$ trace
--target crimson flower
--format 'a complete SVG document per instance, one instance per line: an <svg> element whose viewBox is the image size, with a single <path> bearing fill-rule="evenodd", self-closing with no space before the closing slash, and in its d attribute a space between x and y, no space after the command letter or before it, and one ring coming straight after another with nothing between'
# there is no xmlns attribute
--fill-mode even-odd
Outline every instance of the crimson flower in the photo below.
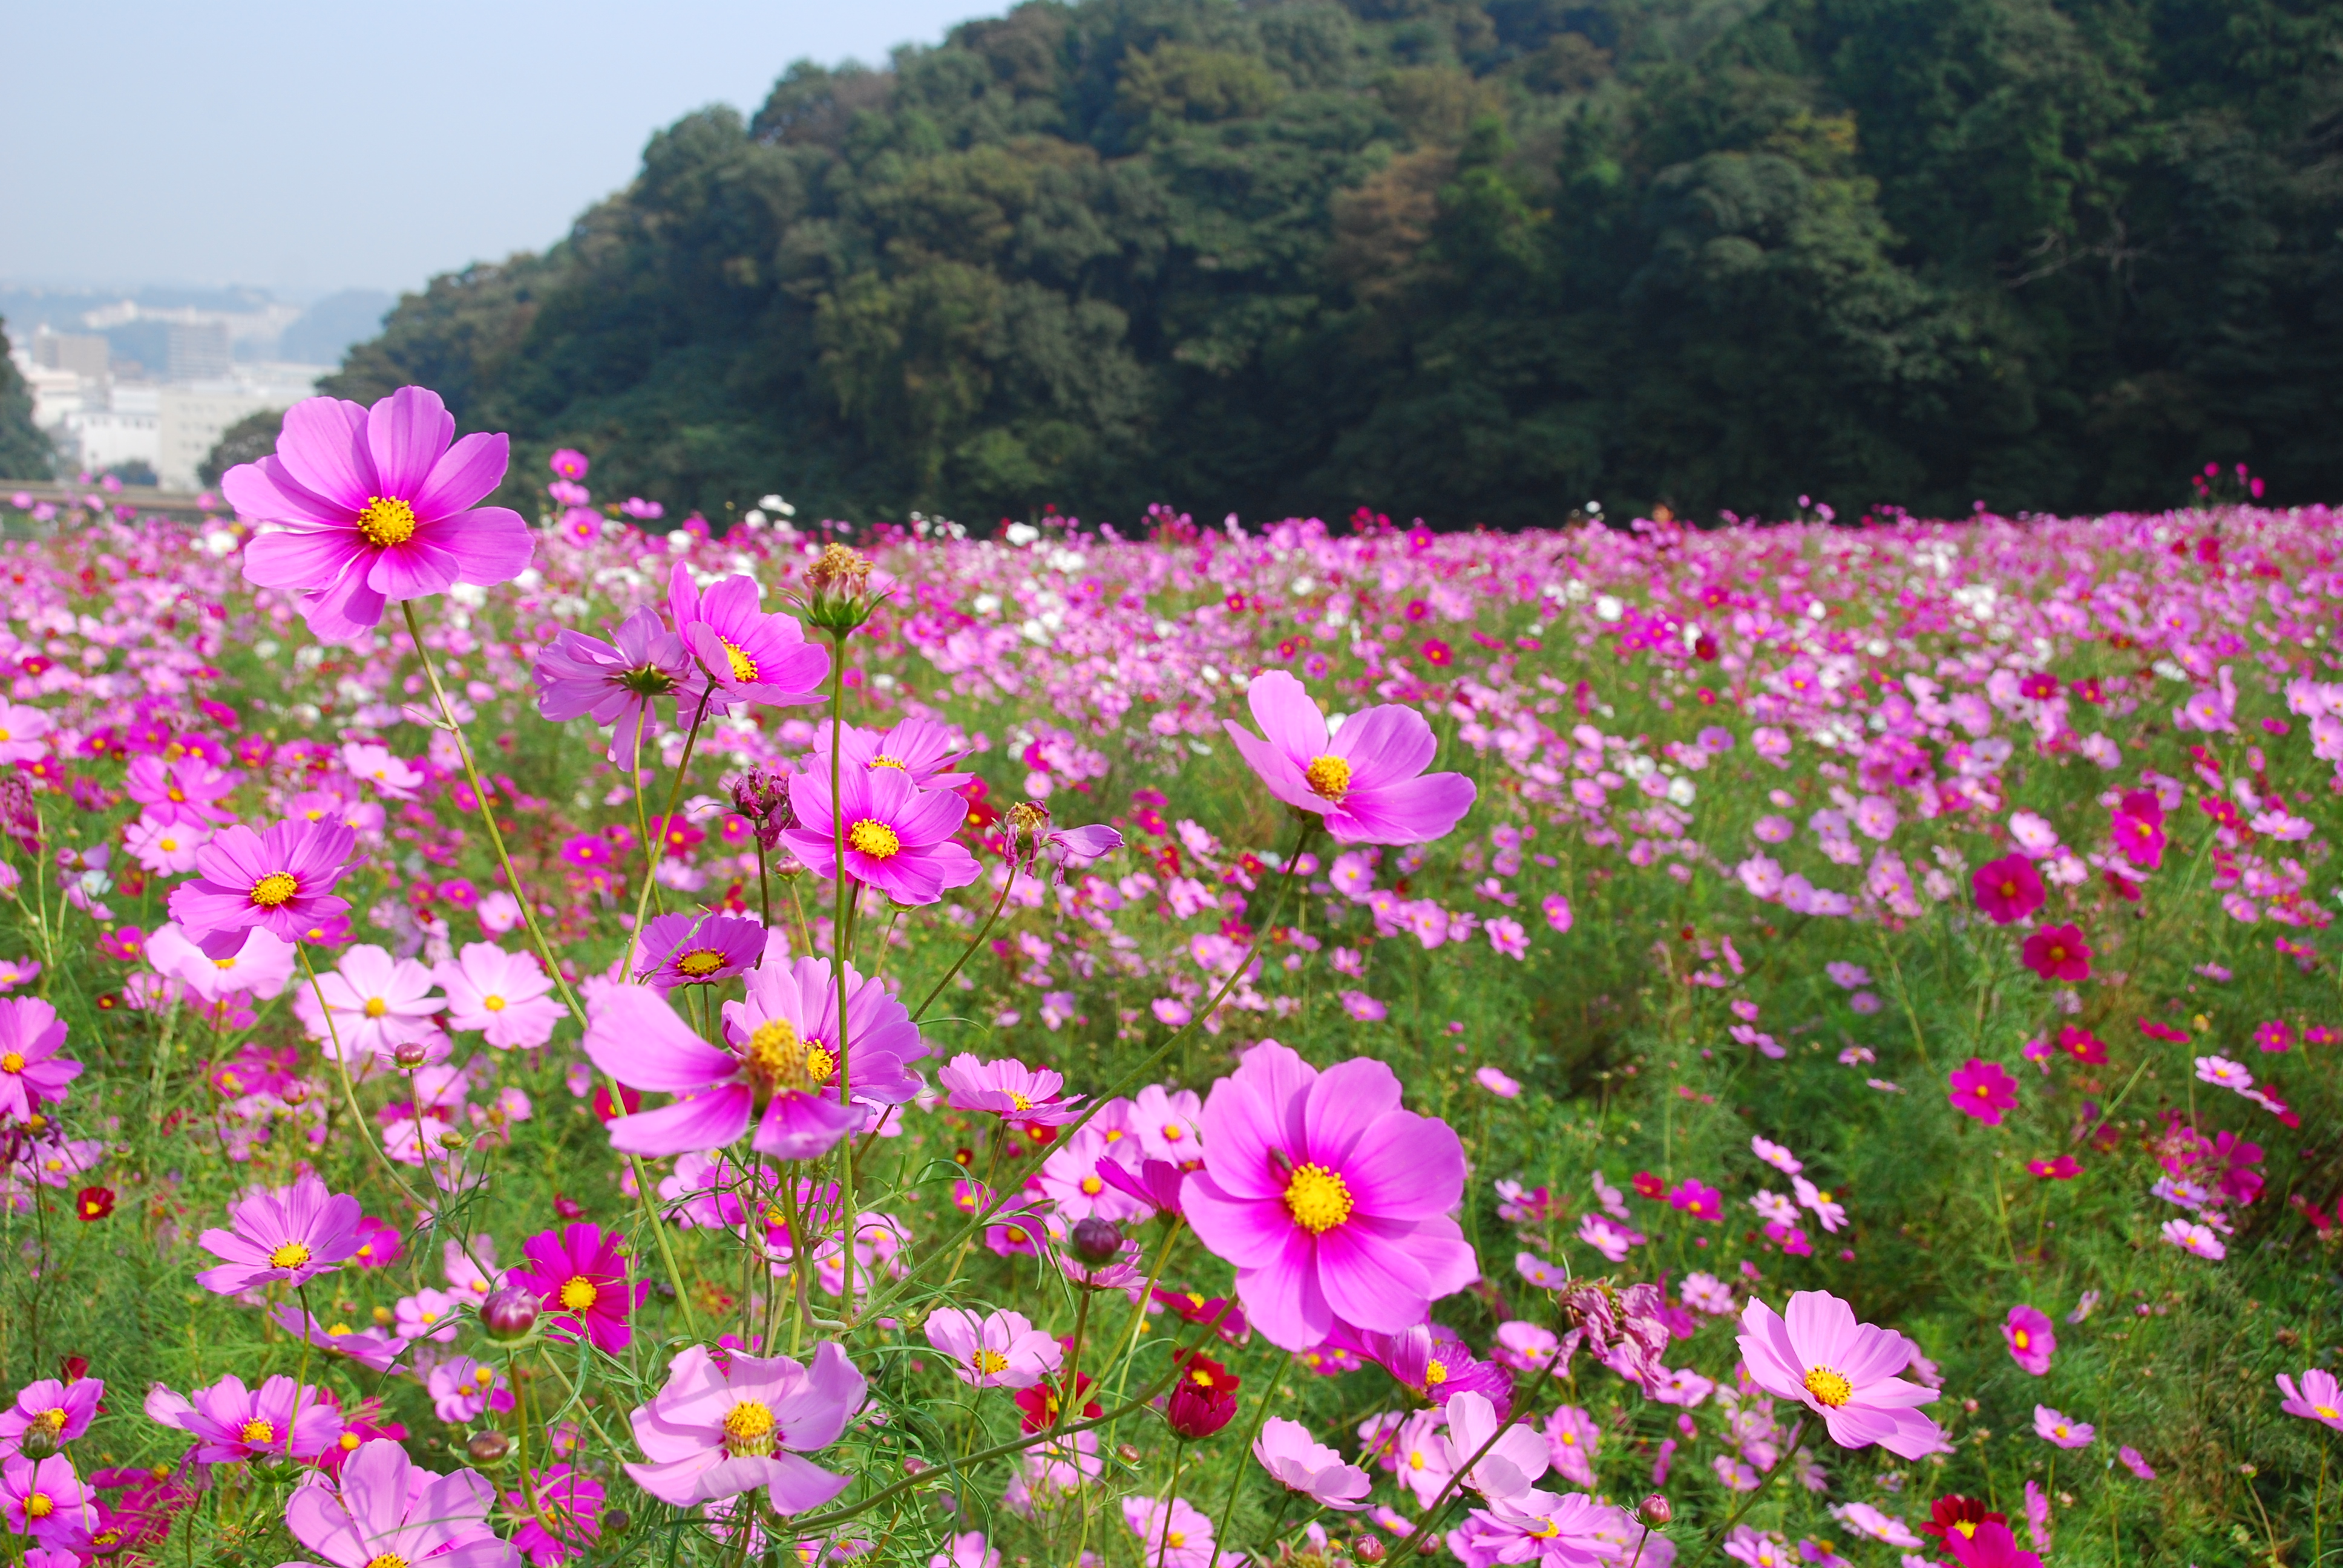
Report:
<svg viewBox="0 0 2343 1568"><path fill-rule="evenodd" d="M2046 897L2044 884L2031 861L2022 855L2012 854L1980 866L1974 874L1973 884L1979 910L1996 924L2011 924L2029 915L2043 906Z"/></svg>
<svg viewBox="0 0 2343 1568"><path fill-rule="evenodd" d="M2026 966L2046 980L2082 981L2089 977L2092 950L2085 942L2079 929L2071 923L2046 928L2030 935L2022 946L2021 958Z"/></svg>

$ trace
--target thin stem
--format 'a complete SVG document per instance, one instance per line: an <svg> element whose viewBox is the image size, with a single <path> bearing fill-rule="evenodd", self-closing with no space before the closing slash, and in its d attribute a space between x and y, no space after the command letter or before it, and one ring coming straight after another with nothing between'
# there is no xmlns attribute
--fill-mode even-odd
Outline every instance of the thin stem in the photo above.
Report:
<svg viewBox="0 0 2343 1568"><path fill-rule="evenodd" d="M850 922L859 904L859 887L849 872L845 857L849 838L842 797L844 629L832 633L830 716L830 801L832 818L835 879L832 967L836 988L839 1101L842 1108L851 1103L847 965L851 948ZM854 1241L857 1221L853 1139L847 1138L840 1142L841 1191L841 1311L850 1322L854 1320Z"/></svg>
<svg viewBox="0 0 2343 1568"><path fill-rule="evenodd" d="M1078 1296L1076 1318L1061 1387L1062 1392L1056 1417L1051 1424L1053 1432L1063 1426L1066 1419L1081 1400L1080 1362L1093 1291L1082 1287Z"/></svg>
<svg viewBox="0 0 2343 1568"><path fill-rule="evenodd" d="M1421 1513L1415 1527L1387 1560L1387 1568L1397 1568L1420 1549L1421 1543L1435 1533L1438 1515L1463 1481L1501 1440L1513 1422L1502 1422L1482 1446L1466 1461L1458 1466L1433 1502ZM1565 1356L1550 1357L1541 1373L1521 1402L1524 1410L1530 1409Z"/></svg>
<svg viewBox="0 0 2343 1568"><path fill-rule="evenodd" d="M1156 1559L1156 1568L1162 1568L1164 1556L1167 1551L1170 1530L1169 1500L1176 1494L1178 1479L1186 1445L1185 1439L1175 1441L1174 1461L1165 1490L1158 1503L1158 1516L1163 1527L1162 1543L1159 1545Z"/></svg>
<svg viewBox="0 0 2343 1568"><path fill-rule="evenodd" d="M659 867L663 863L667 838L666 824L673 819L704 719L717 689L712 680L699 699L671 785L660 832L646 846L647 867L621 970L622 976L631 975Z"/></svg>
<svg viewBox="0 0 2343 1568"><path fill-rule="evenodd" d="M1232 1517L1235 1501L1247 1470L1241 1456L1233 1469L1216 1526L1212 1551L1206 1568L1215 1568ZM1278 1363L1263 1388L1240 1454L1251 1452L1265 1422L1267 1409L1290 1366L1290 1361Z"/></svg>
<svg viewBox="0 0 2343 1568"><path fill-rule="evenodd" d="M1733 1527L1763 1493L1765 1482L1769 1480L1783 1460L1793 1452L1807 1420L1802 1415L1793 1428L1789 1436L1777 1452L1775 1462L1760 1475L1758 1485L1746 1493L1727 1518L1710 1534L1698 1557L1693 1559L1694 1568L1715 1553Z"/></svg>
<svg viewBox="0 0 2343 1568"><path fill-rule="evenodd" d="M1007 858L1006 873L1001 890L990 913L953 963L938 980L912 1015L912 1022L919 1023L945 987L950 983L990 931L1001 912L1018 876L1021 861L1015 851L1015 839L1012 834L1011 851Z"/></svg>

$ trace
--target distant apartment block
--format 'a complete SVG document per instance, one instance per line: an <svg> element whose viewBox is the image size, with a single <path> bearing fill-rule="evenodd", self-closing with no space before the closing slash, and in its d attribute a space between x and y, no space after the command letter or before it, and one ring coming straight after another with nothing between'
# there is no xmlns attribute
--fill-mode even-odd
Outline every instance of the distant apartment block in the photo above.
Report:
<svg viewBox="0 0 2343 1568"><path fill-rule="evenodd" d="M59 334L42 328L35 332L29 346L35 365L42 368L69 372L77 376L96 378L107 375L109 367L109 342L103 335Z"/></svg>
<svg viewBox="0 0 2343 1568"><path fill-rule="evenodd" d="M234 366L229 328L224 320L174 322L167 325L167 379L175 384L225 379L231 375Z"/></svg>

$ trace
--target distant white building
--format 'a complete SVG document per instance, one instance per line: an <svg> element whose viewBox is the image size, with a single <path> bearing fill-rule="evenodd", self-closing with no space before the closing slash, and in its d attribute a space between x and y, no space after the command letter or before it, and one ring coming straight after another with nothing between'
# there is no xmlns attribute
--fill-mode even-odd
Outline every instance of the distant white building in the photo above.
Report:
<svg viewBox="0 0 2343 1568"><path fill-rule="evenodd" d="M249 415L263 411L280 411L314 394L316 380L331 371L329 367L247 362L236 367L238 374L230 378L199 381L187 386L167 386L159 389L157 454L154 461L159 483L166 488L196 489L201 482L197 468L229 427Z"/></svg>

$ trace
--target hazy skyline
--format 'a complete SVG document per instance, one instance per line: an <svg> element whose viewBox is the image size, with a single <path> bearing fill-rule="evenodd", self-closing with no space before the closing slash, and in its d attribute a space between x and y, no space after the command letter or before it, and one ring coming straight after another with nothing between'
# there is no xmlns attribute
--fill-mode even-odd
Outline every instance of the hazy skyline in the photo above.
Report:
<svg viewBox="0 0 2343 1568"><path fill-rule="evenodd" d="M954 22L1006 10L1011 0L875 0L854 5L684 0L650 7L578 2L417 0L393 12L355 13L256 0L192 8L134 0L129 4L29 6L12 22L10 76L0 98L0 280L52 286L236 283L307 294L354 286L411 291L435 274L555 243L584 207L631 179L649 136L685 113L718 102L752 113L781 70L796 58L881 64L897 43L937 43Z"/></svg>

